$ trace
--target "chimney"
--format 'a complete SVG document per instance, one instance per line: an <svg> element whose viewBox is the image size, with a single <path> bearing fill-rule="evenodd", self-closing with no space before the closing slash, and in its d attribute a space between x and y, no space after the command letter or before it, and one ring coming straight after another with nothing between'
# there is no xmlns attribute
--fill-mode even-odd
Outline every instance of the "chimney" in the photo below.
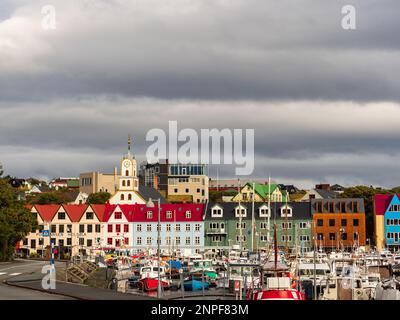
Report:
<svg viewBox="0 0 400 320"><path fill-rule="evenodd" d="M158 182L159 178L158 175L154 175L153 184L154 189L158 191L159 185L159 180Z"/></svg>

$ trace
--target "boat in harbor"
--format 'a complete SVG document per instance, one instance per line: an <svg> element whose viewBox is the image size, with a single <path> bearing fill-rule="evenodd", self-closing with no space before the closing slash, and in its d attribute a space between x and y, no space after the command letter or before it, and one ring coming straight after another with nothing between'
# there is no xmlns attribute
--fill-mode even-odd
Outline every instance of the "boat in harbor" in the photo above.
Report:
<svg viewBox="0 0 400 320"><path fill-rule="evenodd" d="M158 282L159 282L157 278L153 278L148 277L144 278L143 278L138 281L137 286L140 290L147 292L157 291L158 286ZM161 280L161 286L163 289L167 289L169 287L169 283L165 281Z"/></svg>
<svg viewBox="0 0 400 320"><path fill-rule="evenodd" d="M205 291L209 289L209 283L205 281L197 280L193 278L184 281L184 290L187 291L198 291L203 290L203 286Z"/></svg>
<svg viewBox="0 0 400 320"><path fill-rule="evenodd" d="M276 225L274 225L274 261L269 261L260 267L260 272L261 282L259 287L248 290L247 295L247 299L252 300L305 300L305 294L296 289L297 285L290 273L289 268L286 264L278 261L278 252L276 234Z"/></svg>

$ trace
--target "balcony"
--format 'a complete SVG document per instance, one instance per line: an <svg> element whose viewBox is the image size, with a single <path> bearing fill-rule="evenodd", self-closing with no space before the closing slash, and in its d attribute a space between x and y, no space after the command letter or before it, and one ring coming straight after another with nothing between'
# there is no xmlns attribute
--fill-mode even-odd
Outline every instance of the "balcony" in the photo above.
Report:
<svg viewBox="0 0 400 320"><path fill-rule="evenodd" d="M206 232L207 235L227 235L227 232L225 228L209 228L211 229L207 229Z"/></svg>

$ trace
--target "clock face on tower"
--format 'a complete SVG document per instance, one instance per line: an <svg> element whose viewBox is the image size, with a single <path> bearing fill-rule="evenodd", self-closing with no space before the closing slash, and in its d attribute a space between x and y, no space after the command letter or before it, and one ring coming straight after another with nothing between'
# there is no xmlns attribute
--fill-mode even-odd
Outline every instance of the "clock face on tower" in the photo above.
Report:
<svg viewBox="0 0 400 320"><path fill-rule="evenodd" d="M132 163L128 160L126 160L123 162L123 166L126 168L128 168L131 164Z"/></svg>

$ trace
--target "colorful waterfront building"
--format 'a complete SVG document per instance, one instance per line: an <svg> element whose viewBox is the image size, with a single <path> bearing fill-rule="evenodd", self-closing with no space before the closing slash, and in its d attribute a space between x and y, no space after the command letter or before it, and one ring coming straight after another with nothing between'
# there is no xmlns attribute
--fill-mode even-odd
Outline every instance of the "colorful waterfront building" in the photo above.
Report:
<svg viewBox="0 0 400 320"><path fill-rule="evenodd" d="M313 217L313 232L317 237L317 245L323 249L334 250L344 249L348 250L357 246L365 246L366 242L366 226L364 202L363 199L355 198L339 198L335 199L311 199L311 213Z"/></svg>
<svg viewBox="0 0 400 320"><path fill-rule="evenodd" d="M254 216L253 211L252 203L221 202L223 203L209 203L206 210L204 223L205 231L205 250L225 251L230 249L257 250L266 249L268 244L268 219L270 232L269 236L270 244L272 244L274 223L276 225L278 245L280 249L292 252L298 250L309 251L312 246L311 223L312 220L309 203L289 202L290 203L279 202L271 203L271 208L269 208L267 203L259 202L254 203ZM252 230L253 220L255 225L254 232Z"/></svg>
<svg viewBox="0 0 400 320"><path fill-rule="evenodd" d="M160 211L156 202L155 207L149 207L143 204L127 205L106 205L104 220L106 233L104 235L107 247L111 249L124 249L128 250L132 253L139 253L145 251L151 254L157 252L158 228L158 219L160 219L160 249L163 254L180 253L184 255L194 254L204 250L204 225L203 216L205 204L161 204Z"/></svg>
<svg viewBox="0 0 400 320"><path fill-rule="evenodd" d="M375 243L378 250L388 249L392 251L399 251L400 247L400 195L385 194L374 195L374 231Z"/></svg>

